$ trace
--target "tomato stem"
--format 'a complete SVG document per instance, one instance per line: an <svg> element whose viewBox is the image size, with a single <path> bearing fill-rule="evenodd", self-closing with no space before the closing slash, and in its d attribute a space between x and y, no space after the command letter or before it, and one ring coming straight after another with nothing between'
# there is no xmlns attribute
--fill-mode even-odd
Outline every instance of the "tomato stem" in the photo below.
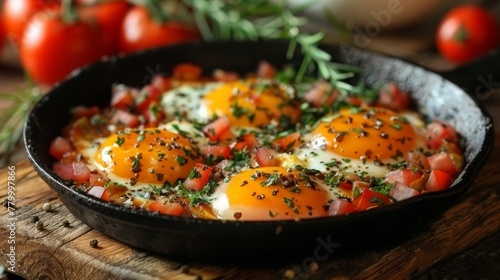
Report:
<svg viewBox="0 0 500 280"><path fill-rule="evenodd" d="M70 24L76 22L77 18L77 15L75 9L74 10L73 0L62 0L62 18L65 23Z"/></svg>
<svg viewBox="0 0 500 280"><path fill-rule="evenodd" d="M462 43L468 40L469 35L466 28L464 26L460 26L453 35L453 39L458 42Z"/></svg>
<svg viewBox="0 0 500 280"><path fill-rule="evenodd" d="M157 23L162 23L166 21L166 16L163 12L161 8L160 3L158 0L151 0L149 1L145 1L145 5L154 21L159 22Z"/></svg>

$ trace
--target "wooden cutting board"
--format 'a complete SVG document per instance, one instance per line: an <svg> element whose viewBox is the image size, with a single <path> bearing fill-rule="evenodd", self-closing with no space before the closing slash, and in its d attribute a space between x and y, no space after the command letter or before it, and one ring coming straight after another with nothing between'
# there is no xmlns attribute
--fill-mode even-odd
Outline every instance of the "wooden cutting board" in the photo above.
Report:
<svg viewBox="0 0 500 280"><path fill-rule="evenodd" d="M8 254L15 251L15 272L20 275L29 279L242 279L287 279L285 275L292 276L291 271L295 270L295 279L403 279L414 278L430 268L436 263L460 252L500 230L500 141L495 144L492 155L473 185L440 219L432 223L428 229L404 242L359 252L339 255L333 254L331 258L312 267L308 267L309 262L300 262L262 267L247 264L235 265L210 265L196 262L186 263L147 253L130 247L112 239L90 228L74 217L60 201L55 193L44 183L26 160L11 166L15 167L15 192L10 194L15 196L16 207L11 217L7 208L0 206L0 262L9 269ZM0 170L0 200L4 201L8 195L8 168ZM32 221L36 215L44 223L44 229L38 230ZM50 203L54 210L47 212L42 210L44 203ZM475 274L480 278L494 272L487 270ZM89 244L93 240L98 240L98 248L92 248ZM66 219L70 225L66 227L62 224ZM8 244L10 239L15 239L15 244ZM8 227L15 224L15 231Z"/></svg>

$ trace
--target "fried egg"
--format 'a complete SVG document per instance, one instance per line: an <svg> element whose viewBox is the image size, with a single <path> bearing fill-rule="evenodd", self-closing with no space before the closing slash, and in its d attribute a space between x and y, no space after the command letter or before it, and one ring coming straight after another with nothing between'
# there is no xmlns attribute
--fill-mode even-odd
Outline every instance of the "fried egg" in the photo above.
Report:
<svg viewBox="0 0 500 280"><path fill-rule="evenodd" d="M192 167L203 159L193 141L177 133L161 128L153 129L139 129L122 131L112 134L108 137L96 140L92 145L88 145L82 152L91 168L91 170L96 169L105 174L111 181L132 189L138 189L149 186L154 186L160 188L166 183L174 184L177 180L187 178Z"/></svg>
<svg viewBox="0 0 500 280"><path fill-rule="evenodd" d="M290 168L276 167L260 167L253 169L248 169L232 176L228 181L222 182L213 195L212 210L215 216L220 219L231 220L251 220L296 219L327 216L328 202L335 198L333 191L314 177L310 177Z"/></svg>
<svg viewBox="0 0 500 280"><path fill-rule="evenodd" d="M336 114L324 117L311 132L303 136L303 144L290 155L281 155L283 166L302 165L307 168L318 170L322 172L339 171L354 173L361 176L367 175L377 177L382 177L388 172L394 169L394 165L404 161L404 156L414 149L421 149L425 148L422 132L424 123L418 115L406 113L399 114L387 109L377 108L366 108L364 109L344 109Z"/></svg>
<svg viewBox="0 0 500 280"><path fill-rule="evenodd" d="M300 110L293 100L294 91L292 87L265 80L249 79L223 83L215 82L200 84L185 84L165 93L161 103L164 111L170 119L179 118L203 123L224 115L228 117L232 127L251 128L266 126L274 122L279 122L286 118L293 123L298 121L300 114Z"/></svg>

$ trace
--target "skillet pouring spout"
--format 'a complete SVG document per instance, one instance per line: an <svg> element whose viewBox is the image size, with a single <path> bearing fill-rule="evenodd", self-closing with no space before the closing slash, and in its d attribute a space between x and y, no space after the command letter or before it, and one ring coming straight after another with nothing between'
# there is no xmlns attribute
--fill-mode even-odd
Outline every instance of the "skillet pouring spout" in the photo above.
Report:
<svg viewBox="0 0 500 280"><path fill-rule="evenodd" d="M229 69L242 73L251 73L262 59L278 67L296 63L286 59L288 41L260 41L256 42L225 42L188 44L150 50L100 62L79 71L55 87L34 106L27 119L24 131L24 142L29 159L42 179L59 194L61 200L76 217L100 232L134 247L174 257L208 261L249 259L258 260L282 258L299 258L310 254L321 244L331 244L325 248L334 252L334 244L341 250L350 251L360 244L360 231L370 246L375 246L385 238L392 236L396 232L402 238L409 238L413 232L425 229L430 220L439 218L439 214L468 189L488 157L494 142L494 131L490 115L476 101L470 94L444 76L408 62L391 57L345 46L326 45L321 47L340 63L347 63L362 69L362 74L359 79L369 85L385 82L396 82L405 91L410 93L419 111L429 118L443 121L452 125L463 138L465 144L464 155L467 165L450 189L437 193L428 193L396 203L370 210L343 216L307 219L298 221L240 222L183 218L154 214L119 206L102 201L80 192L59 178L52 170L53 159L49 153L50 143L68 123L71 117L70 109L79 105L104 107L110 101L110 90L113 84L121 83L133 86L142 86L150 77L150 69L160 72L168 71L181 62L192 62L201 66L207 74L217 69Z"/></svg>

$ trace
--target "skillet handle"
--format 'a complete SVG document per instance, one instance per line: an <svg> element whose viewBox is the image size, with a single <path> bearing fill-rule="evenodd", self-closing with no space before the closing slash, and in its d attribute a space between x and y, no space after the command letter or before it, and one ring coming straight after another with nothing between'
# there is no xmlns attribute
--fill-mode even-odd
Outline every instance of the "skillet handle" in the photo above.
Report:
<svg viewBox="0 0 500 280"><path fill-rule="evenodd" d="M475 60L468 64L459 67L450 71L440 73L442 76L461 87L466 91L475 96L479 100L485 99L485 94L489 95L496 88L500 88L500 51L495 51Z"/></svg>

